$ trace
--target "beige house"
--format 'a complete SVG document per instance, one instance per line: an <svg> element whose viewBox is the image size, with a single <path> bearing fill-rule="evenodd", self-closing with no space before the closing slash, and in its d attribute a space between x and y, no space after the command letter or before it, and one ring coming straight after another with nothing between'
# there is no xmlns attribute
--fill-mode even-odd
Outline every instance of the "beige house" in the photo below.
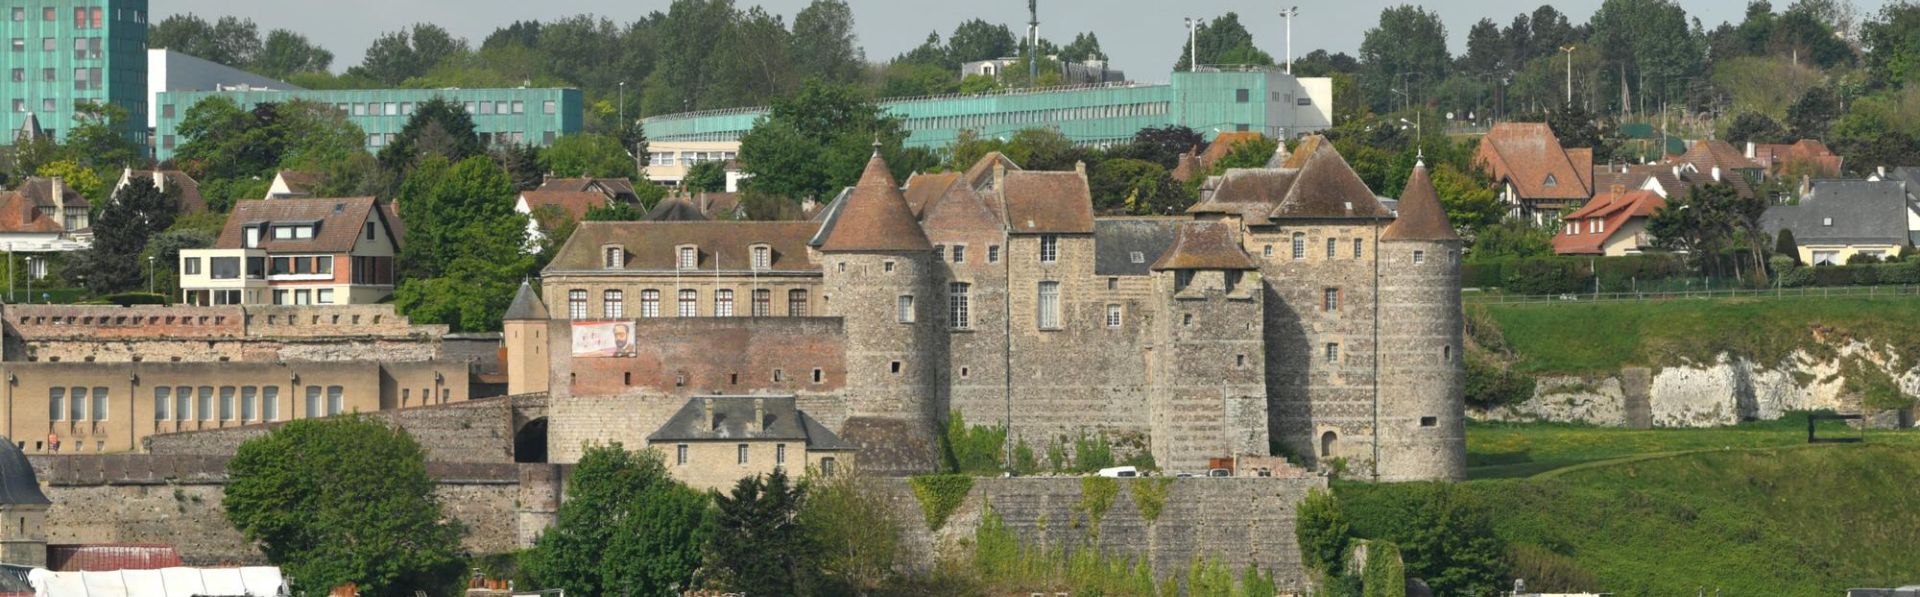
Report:
<svg viewBox="0 0 1920 597"><path fill-rule="evenodd" d="M673 475L696 488L726 490L741 478L770 473L782 469L795 476L811 473L828 477L846 471L853 463L855 447L797 408L794 396L703 396L692 398L657 431L648 437L648 446L661 450Z"/></svg>
<svg viewBox="0 0 1920 597"><path fill-rule="evenodd" d="M381 205L372 197L243 201L235 205L214 248L181 250L179 260L181 301L190 305L331 305L376 303L390 295L395 287L394 264L402 236L400 221L390 205Z"/></svg>
<svg viewBox="0 0 1920 597"><path fill-rule="evenodd" d="M678 186L694 165L710 161L729 162L736 159L741 144L737 141L653 141L648 144L649 154L644 176L654 184ZM735 192L740 178L737 169L729 168L727 192Z"/></svg>
<svg viewBox="0 0 1920 597"><path fill-rule="evenodd" d="M1653 246L1653 239L1647 232L1647 224L1656 211L1665 206L1665 201L1657 192L1646 190L1625 191L1619 187L1611 192L1598 196L1579 209L1563 217L1563 227L1551 241L1556 253L1562 255L1617 256L1639 254Z"/></svg>
<svg viewBox="0 0 1920 597"><path fill-rule="evenodd" d="M1762 217L1762 226L1776 238L1784 231L1790 230L1795 239L1802 263L1810 265L1841 265L1860 254L1882 259L1898 255L1902 249L1911 246L1908 223L1909 211L1905 189L1901 183L1892 181L1829 180L1812 182L1811 190L1798 205L1773 206Z"/></svg>

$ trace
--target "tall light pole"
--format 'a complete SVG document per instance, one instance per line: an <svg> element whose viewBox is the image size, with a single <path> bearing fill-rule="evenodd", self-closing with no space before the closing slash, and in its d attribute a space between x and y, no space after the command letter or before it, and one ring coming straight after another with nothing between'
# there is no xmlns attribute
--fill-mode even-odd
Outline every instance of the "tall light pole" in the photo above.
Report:
<svg viewBox="0 0 1920 597"><path fill-rule="evenodd" d="M1569 44L1560 48L1566 55L1567 59L1566 80L1566 101L1567 105L1572 105L1571 79L1572 53L1576 49L1576 45Z"/></svg>
<svg viewBox="0 0 1920 597"><path fill-rule="evenodd" d="M1189 43L1190 56L1189 61L1189 72L1197 72L1197 32L1198 19L1192 18L1183 18L1186 28L1188 28L1190 36Z"/></svg>
<svg viewBox="0 0 1920 597"><path fill-rule="evenodd" d="M618 134L623 134L628 126L624 115L625 111L624 95L625 81L619 82L619 107L620 129Z"/></svg>
<svg viewBox="0 0 1920 597"><path fill-rule="evenodd" d="M1037 48L1039 22L1037 16L1037 0L1029 0L1029 6L1030 14L1028 51L1029 73L1028 87L1037 87Z"/></svg>
<svg viewBox="0 0 1920 597"><path fill-rule="evenodd" d="M28 255L25 259L28 271L26 278L27 282L27 291L26 302L30 305L33 294L32 287L35 271L34 267L36 260L35 256Z"/></svg>
<svg viewBox="0 0 1920 597"><path fill-rule="evenodd" d="M1286 71L1288 75L1292 75L1293 71L1292 66L1294 62L1291 51L1291 26L1293 18L1298 15L1298 6L1293 6L1281 11L1281 15L1286 19Z"/></svg>
<svg viewBox="0 0 1920 597"><path fill-rule="evenodd" d="M155 279L155 272L156 256L152 255L147 256L148 266L148 270L149 294L154 293Z"/></svg>

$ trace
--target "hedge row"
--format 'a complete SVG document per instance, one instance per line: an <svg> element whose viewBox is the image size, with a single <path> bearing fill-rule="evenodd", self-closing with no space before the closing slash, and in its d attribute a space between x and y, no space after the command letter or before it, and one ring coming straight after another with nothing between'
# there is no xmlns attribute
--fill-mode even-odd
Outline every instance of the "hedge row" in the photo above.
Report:
<svg viewBox="0 0 1920 597"><path fill-rule="evenodd" d="M1624 292L1655 281L1688 277L1690 270L1680 256L1660 254L1613 257L1584 257L1550 256L1518 258L1499 258L1473 261L1463 264L1462 281L1464 287L1487 289L1499 288L1518 294L1561 294L1593 291L1596 269L1601 292Z"/></svg>

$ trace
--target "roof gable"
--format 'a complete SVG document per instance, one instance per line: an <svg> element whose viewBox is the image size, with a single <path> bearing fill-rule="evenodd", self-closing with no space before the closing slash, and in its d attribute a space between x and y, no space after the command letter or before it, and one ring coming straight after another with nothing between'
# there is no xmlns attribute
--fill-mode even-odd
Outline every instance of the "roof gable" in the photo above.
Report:
<svg viewBox="0 0 1920 597"><path fill-rule="evenodd" d="M1036 171L1022 170L1007 173L999 195L1006 206L1008 230L1014 233L1093 233L1094 227L1090 190L1085 175L1076 171Z"/></svg>
<svg viewBox="0 0 1920 597"><path fill-rule="evenodd" d="M1495 124L1483 138L1476 156L1487 168L1492 178L1512 184L1521 199L1559 199L1586 198L1591 195L1592 163L1592 149L1564 149L1549 126L1544 123L1503 122Z"/></svg>
<svg viewBox="0 0 1920 597"><path fill-rule="evenodd" d="M1235 240L1232 228L1227 223L1215 222L1190 221L1182 223L1177 232L1172 245L1150 268L1156 271L1205 269L1210 270L1247 270L1258 269L1252 259Z"/></svg>

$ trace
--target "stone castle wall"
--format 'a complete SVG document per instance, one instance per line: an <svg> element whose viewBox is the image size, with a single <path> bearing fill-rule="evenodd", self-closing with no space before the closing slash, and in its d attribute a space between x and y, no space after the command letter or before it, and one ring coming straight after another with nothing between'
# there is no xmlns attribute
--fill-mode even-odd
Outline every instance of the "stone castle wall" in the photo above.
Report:
<svg viewBox="0 0 1920 597"><path fill-rule="evenodd" d="M513 463L514 435L518 428L514 401L504 397L439 405L406 408L366 413L368 417L407 431L426 449L430 461L461 463ZM156 434L147 439L147 451L155 455L226 457L233 455L240 444L286 424L286 422L238 426L214 430Z"/></svg>
<svg viewBox="0 0 1920 597"><path fill-rule="evenodd" d="M100 362L155 361L213 362L218 361L274 362L282 361L427 360L441 357L440 344L448 329L443 325L414 325L388 305L275 306L173 306L9 305L0 310L6 329L5 361L96 361Z"/></svg>

